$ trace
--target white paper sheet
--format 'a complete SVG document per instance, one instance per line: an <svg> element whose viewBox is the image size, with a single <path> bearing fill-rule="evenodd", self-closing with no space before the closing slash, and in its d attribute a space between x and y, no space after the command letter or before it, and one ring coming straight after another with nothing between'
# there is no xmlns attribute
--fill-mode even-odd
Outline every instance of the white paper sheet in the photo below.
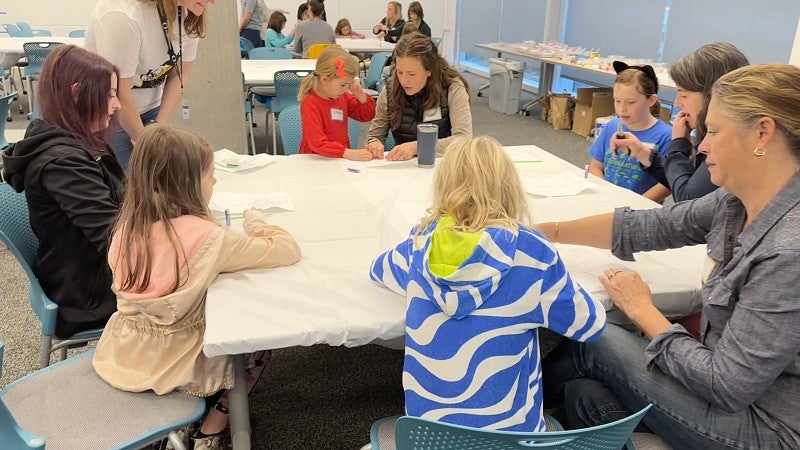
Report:
<svg viewBox="0 0 800 450"><path fill-rule="evenodd" d="M254 208L267 212L296 211L291 196L287 193L283 192L269 193L236 193L215 191L212 196L209 207L212 211L224 211L227 209L231 213L238 214L243 212L248 209Z"/></svg>
<svg viewBox="0 0 800 450"><path fill-rule="evenodd" d="M593 188L595 184L588 180L583 178L578 175L571 172L561 172L563 173L549 175L541 174L525 177L522 180L524 190L528 193L539 196L553 197L564 196L574 196L585 190Z"/></svg>
<svg viewBox="0 0 800 450"><path fill-rule="evenodd" d="M525 163L542 162L542 158L532 149L524 149L526 150L517 151L513 153L512 158L513 163Z"/></svg>
<svg viewBox="0 0 800 450"><path fill-rule="evenodd" d="M274 155L263 154L251 155L246 155L238 154L228 149L222 149L214 152L215 168L230 172L237 172L265 166L276 161L278 157Z"/></svg>

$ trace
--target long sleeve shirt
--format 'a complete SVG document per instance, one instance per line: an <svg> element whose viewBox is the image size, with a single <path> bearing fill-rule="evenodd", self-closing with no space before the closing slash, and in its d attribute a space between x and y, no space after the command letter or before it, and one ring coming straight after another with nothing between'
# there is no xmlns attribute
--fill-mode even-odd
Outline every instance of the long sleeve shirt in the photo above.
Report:
<svg viewBox="0 0 800 450"><path fill-rule="evenodd" d="M665 208L643 211L617 210L614 216L612 251L620 259L631 260L634 252L666 249L702 243L708 244L708 271L701 293L703 305L701 324L701 342L696 341L681 325L674 325L655 337L645 350L648 361L676 379L699 397L727 411L736 412L749 408L775 430L788 448L800 448L800 343L800 303L797 299L797 287L800 283L800 175L796 175L767 205L747 228L743 229L747 211L739 199L720 189L702 198Z"/></svg>
<svg viewBox="0 0 800 450"><path fill-rule="evenodd" d="M710 180L710 175L703 154L696 155L695 163L692 162L691 155L693 148L691 141L685 138L676 138L671 141L667 149L666 156L654 153L651 157L651 166L643 169L662 184L669 187L676 202L698 198L718 189Z"/></svg>
<svg viewBox="0 0 800 450"><path fill-rule="evenodd" d="M371 121L375 114L375 102L368 94L364 103L359 102L357 98L348 92L336 99L324 99L311 90L301 103L301 116L303 133L300 145L299 153L316 153L324 156L341 158L346 149L352 148L348 133L348 118L351 117L360 122Z"/></svg>

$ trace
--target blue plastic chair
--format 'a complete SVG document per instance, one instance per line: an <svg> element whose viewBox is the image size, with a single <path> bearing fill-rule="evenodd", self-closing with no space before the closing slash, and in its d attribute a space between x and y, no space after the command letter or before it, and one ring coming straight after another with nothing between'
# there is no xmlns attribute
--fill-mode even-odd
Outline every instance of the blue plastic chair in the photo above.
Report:
<svg viewBox="0 0 800 450"><path fill-rule="evenodd" d="M387 152L391 150L395 147L395 140L391 131L389 131L386 139L384 143L384 151Z"/></svg>
<svg viewBox="0 0 800 450"><path fill-rule="evenodd" d="M632 447L629 441L634 429L652 405L650 404L635 414L612 423L576 430L551 431L534 433L498 431L473 428L422 419L417 417L403 416L396 419L393 436L391 436L391 421L396 418L381 419L372 426L371 437L372 450L379 450L382 442L385 449L395 442L397 450L426 450L441 449L480 450L543 449L576 450L619 450L628 445Z"/></svg>
<svg viewBox="0 0 800 450"><path fill-rule="evenodd" d="M20 29L24 37L48 37L53 35L50 31L42 29L33 29L28 23L24 22L17 21L16 24Z"/></svg>
<svg viewBox="0 0 800 450"><path fill-rule="evenodd" d="M68 36L70 37L77 38L85 37L85 29L77 29L69 32Z"/></svg>
<svg viewBox="0 0 800 450"><path fill-rule="evenodd" d="M3 24L4 27L6 31L9 35L11 37L33 37L24 35L18 26L13 24Z"/></svg>
<svg viewBox="0 0 800 450"><path fill-rule="evenodd" d="M281 113L281 119L279 123L279 127L281 136L281 141L283 145L283 155L293 155L298 153L300 144L302 137L302 125L300 111L300 104L285 107Z"/></svg>
<svg viewBox="0 0 800 450"><path fill-rule="evenodd" d="M374 54L370 60L370 66L366 76L363 81L366 89L376 90L377 86L380 81L381 74L388 60L391 56L391 52L379 52Z"/></svg>
<svg viewBox="0 0 800 450"><path fill-rule="evenodd" d="M269 47L256 47L249 51L249 59L254 60L269 60L290 59L294 58L292 52L285 48Z"/></svg>
<svg viewBox="0 0 800 450"><path fill-rule="evenodd" d="M80 332L66 339L60 339L54 336L58 312L58 305L49 299L45 293L32 269L38 250L38 240L30 227L28 207L24 193L16 193L9 184L1 183L0 188L0 205L3 205L3 214L0 214L0 238L7 246L27 275L30 284L29 289L29 299L33 310L38 317L42 327L43 340L40 358L40 368L48 366L50 362L50 356L53 351L60 350L62 360L66 358L67 347L74 344L83 343L98 339L102 333L102 329L96 329Z"/></svg>
<svg viewBox="0 0 800 450"><path fill-rule="evenodd" d="M7 119L9 115L10 106L12 102L16 99L16 93L12 93L2 97L0 97L0 150L4 149L8 146L8 142L5 136L5 130Z"/></svg>
<svg viewBox="0 0 800 450"><path fill-rule="evenodd" d="M275 72L274 78L275 96L270 107L269 116L272 120L272 139L273 149L272 153L276 154L277 136L277 127L276 123L282 111L286 108L298 104L297 97L302 80L313 72L305 70L283 70Z"/></svg>
<svg viewBox="0 0 800 450"><path fill-rule="evenodd" d="M115 389L96 374L92 365L92 350L36 371L13 382L0 391L0 441L4 450L23 450L53 448L81 448L138 449L167 437L176 449L186 449L175 431L200 419L205 411L205 399L174 392L164 395L157 395L151 391L135 393ZM2 357L4 344L0 341L0 373L2 373Z"/></svg>
<svg viewBox="0 0 800 450"><path fill-rule="evenodd" d="M254 48L254 44L249 40L243 37L240 37L240 50L241 58L243 59L247 59L250 51Z"/></svg>
<svg viewBox="0 0 800 450"><path fill-rule="evenodd" d="M41 72L45 60L52 50L64 44L60 42L25 42L23 47L27 60L28 64L25 70L25 75L28 85L28 94L29 111L34 111L34 98L35 93L33 89L33 83Z"/></svg>

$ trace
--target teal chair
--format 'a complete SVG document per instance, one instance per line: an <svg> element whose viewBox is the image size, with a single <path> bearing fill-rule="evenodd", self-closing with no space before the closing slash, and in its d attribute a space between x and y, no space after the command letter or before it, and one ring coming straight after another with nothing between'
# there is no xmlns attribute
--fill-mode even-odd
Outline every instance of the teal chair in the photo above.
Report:
<svg viewBox="0 0 800 450"><path fill-rule="evenodd" d="M373 90L374 94L370 93L373 97L377 97L377 87L380 82L382 72L387 62L391 56L391 52L378 52L373 55L370 60L370 65L366 76L363 81L363 84L366 89Z"/></svg>
<svg viewBox="0 0 800 450"><path fill-rule="evenodd" d="M274 80L275 96L271 104L268 117L272 119L271 123L272 139L272 153L276 154L277 138L277 122L282 111L286 108L294 105L298 105L297 97L302 80L313 72L305 70L282 70L274 72Z"/></svg>
<svg viewBox="0 0 800 450"><path fill-rule="evenodd" d="M298 153L302 135L302 125L300 113L300 105L296 104L284 108L281 113L281 119L279 122L279 126L284 155L293 155Z"/></svg>
<svg viewBox="0 0 800 450"><path fill-rule="evenodd" d="M249 40L243 37L240 37L240 50L241 58L243 59L247 59L250 51L254 48L254 44Z"/></svg>
<svg viewBox="0 0 800 450"><path fill-rule="evenodd" d="M30 37L32 36L27 36L23 34L21 30L17 25L11 24L3 24L4 27L6 31L9 35L11 37Z"/></svg>
<svg viewBox="0 0 800 450"><path fill-rule="evenodd" d="M41 323L43 340L40 356L40 369L49 366L51 353L57 350L61 350L61 360L65 359L68 347L74 344L80 344L99 339L103 329L97 329L80 332L66 339L60 339L55 336L55 330L59 306L47 297L32 269L38 250L38 240L30 227L28 207L24 193L17 193L8 184L0 183L0 205L3 205L3 212L0 216L0 240L5 243L25 272L29 281L29 299L33 310Z"/></svg>
<svg viewBox="0 0 800 450"><path fill-rule="evenodd" d="M5 136L5 129L7 120L9 116L9 112L11 104L16 98L16 93L12 93L2 97L0 97L0 150L5 149L9 144Z"/></svg>
<svg viewBox="0 0 800 450"><path fill-rule="evenodd" d="M21 22L19 21L15 23L20 29L23 34L23 37L48 37L53 35L50 31L42 29L34 29L26 22Z"/></svg>
<svg viewBox="0 0 800 450"><path fill-rule="evenodd" d="M81 38L85 37L85 30L83 29L77 29L69 32L68 36L74 38Z"/></svg>
<svg viewBox="0 0 800 450"><path fill-rule="evenodd" d="M437 449L484 450L543 449L576 450L619 450L627 446L632 449L630 438L634 430L642 418L652 406L651 404L631 416L611 423L577 430L546 431L537 433L497 431L461 426L406 416L382 419L373 424L371 434L371 450L394 448L398 450L432 450Z"/></svg>
<svg viewBox="0 0 800 450"><path fill-rule="evenodd" d="M257 47L249 50L249 59L254 60L268 60L291 59L293 58L293 54L287 48L267 47Z"/></svg>
<svg viewBox="0 0 800 450"><path fill-rule="evenodd" d="M138 449L168 437L175 449L186 450L175 430L195 422L203 416L205 409L205 399L174 392L164 395L157 395L151 391L135 393L115 389L96 374L92 365L93 351L88 351L27 375L0 389L0 440L3 450L42 450L46 448L71 448ZM0 373L2 373L2 358L4 344L0 341Z"/></svg>
<svg viewBox="0 0 800 450"><path fill-rule="evenodd" d="M25 78L28 84L27 90L28 94L29 111L34 112L34 95L33 84L38 78L42 70L44 62L52 50L64 44L60 42L25 42L23 46L28 65L25 69Z"/></svg>
<svg viewBox="0 0 800 450"><path fill-rule="evenodd" d="M292 155L298 153L300 144L302 137L302 124L300 112L300 104L286 107L281 114L281 119L279 122L279 126L284 155ZM358 147L360 136L361 123L349 117L348 122L348 135L352 146L356 148Z"/></svg>

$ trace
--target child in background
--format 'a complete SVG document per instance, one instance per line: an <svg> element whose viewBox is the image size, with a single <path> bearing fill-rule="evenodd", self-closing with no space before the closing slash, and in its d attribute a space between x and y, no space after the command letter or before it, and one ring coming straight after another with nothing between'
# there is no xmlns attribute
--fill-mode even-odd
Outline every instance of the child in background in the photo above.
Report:
<svg viewBox="0 0 800 450"><path fill-rule="evenodd" d="M406 298L406 344L403 379L406 414L461 425L500 430L537 432L546 430L542 410L540 359L537 328L544 327L577 341L595 341L605 327L605 309L571 279L554 246L537 231L526 225L531 222L528 203L512 161L496 140L485 136L472 139L462 138L452 142L440 163L433 180L433 206L404 242L377 257L371 267L370 278Z"/></svg>
<svg viewBox="0 0 800 450"><path fill-rule="evenodd" d="M351 24L347 18L341 18L338 22L335 28L335 37L338 38L362 39L366 39L365 35L359 33L352 30Z"/></svg>
<svg viewBox="0 0 800 450"><path fill-rule="evenodd" d="M669 189L643 170L636 158L631 155L631 149L651 151L664 155L671 140L672 131L671 126L659 119L660 105L657 94L658 88L658 81L652 66L630 66L620 61L614 61L613 65L617 75L613 89L615 111L618 116L607 123L588 151L592 158L589 167L591 173L612 183L633 191L659 203L670 194Z"/></svg>
<svg viewBox="0 0 800 450"><path fill-rule="evenodd" d="M300 145L299 153L315 153L325 156L361 161L366 161L383 155L375 155L364 149L354 149L349 141L348 130L348 117L361 122L371 121L375 114L375 103L371 96L366 95L359 81L355 77L359 69L358 60L341 48L326 48L317 59L315 72L304 79L299 89L298 98L300 102L303 134Z"/></svg>
<svg viewBox="0 0 800 450"><path fill-rule="evenodd" d="M208 397L233 385L232 358L227 356L208 358L202 352L206 290L219 273L291 265L300 259L300 251L294 239L282 228L268 224L263 213L255 210L245 211L244 236L219 225L211 216L207 206L215 185L213 152L200 136L164 125L153 125L146 128L137 144L128 172L125 197L107 256L113 275L113 288L117 295L117 312L112 315L98 343L93 362L96 373L115 388L133 392L152 390L159 395L176 390L190 395ZM222 395L208 414L194 438L194 448L218 448L221 433L228 424L227 395ZM252 354L247 388L252 388L263 370L270 352Z"/></svg>
<svg viewBox="0 0 800 450"><path fill-rule="evenodd" d="M281 34L284 28L288 18L280 11L274 11L271 15L268 22L266 33L265 46L268 47L284 48L294 40L294 29L287 35Z"/></svg>

